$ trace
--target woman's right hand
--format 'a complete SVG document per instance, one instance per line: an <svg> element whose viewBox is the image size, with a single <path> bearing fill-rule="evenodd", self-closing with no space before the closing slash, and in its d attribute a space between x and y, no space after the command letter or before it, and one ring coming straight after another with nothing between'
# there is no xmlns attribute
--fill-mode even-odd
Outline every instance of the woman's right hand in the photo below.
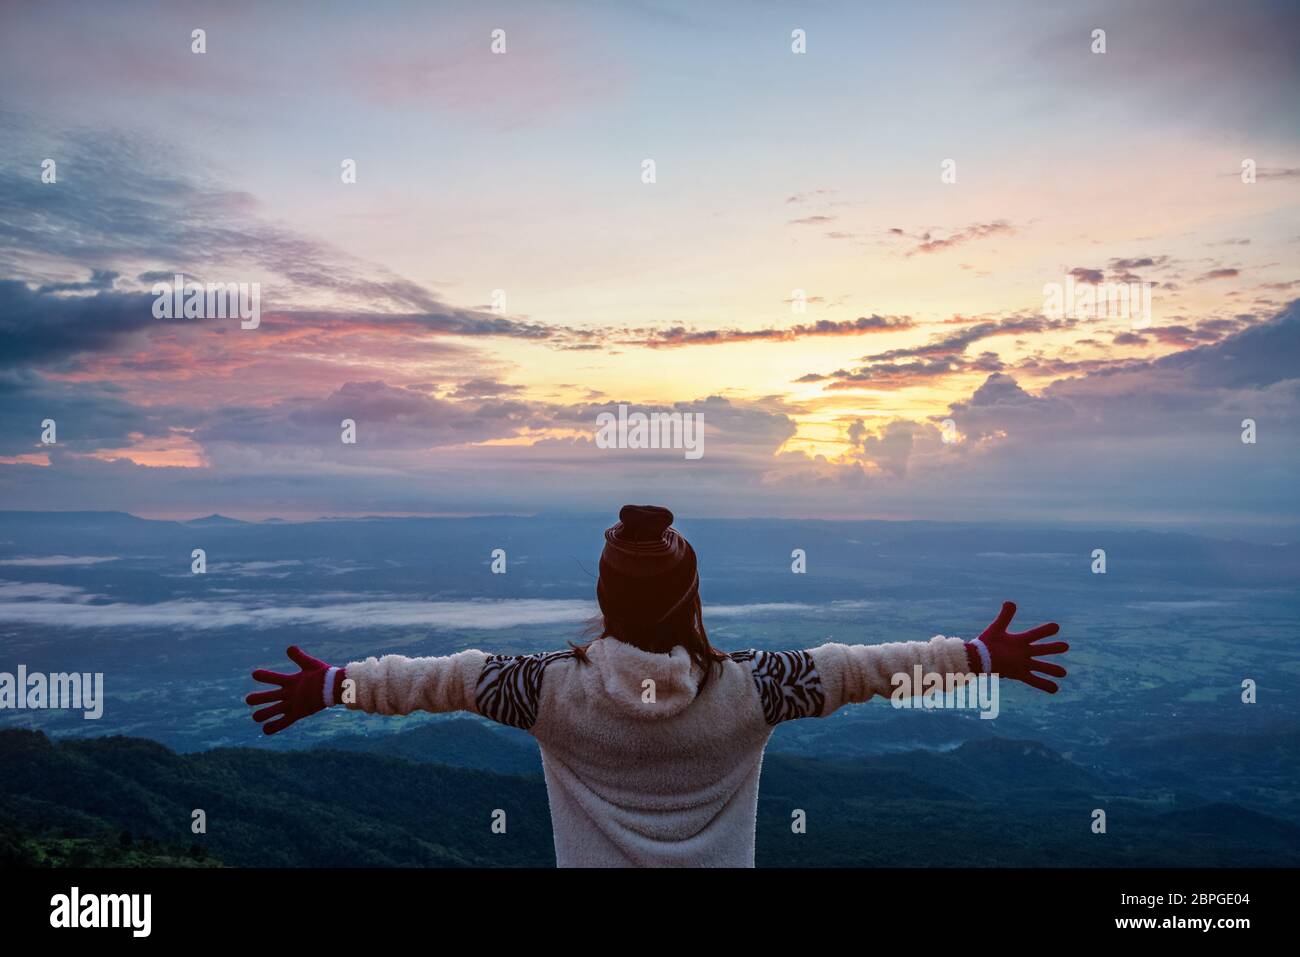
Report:
<svg viewBox="0 0 1300 957"><path fill-rule="evenodd" d="M252 677L257 681L278 686L274 689L251 693L245 699L248 706L269 705L253 713L253 719L262 724L263 730L268 735L284 730L297 721L338 702L340 689L345 675L344 669L335 668L303 651L296 646L290 646L285 654L301 669L297 674L285 674L259 669L252 672Z"/></svg>

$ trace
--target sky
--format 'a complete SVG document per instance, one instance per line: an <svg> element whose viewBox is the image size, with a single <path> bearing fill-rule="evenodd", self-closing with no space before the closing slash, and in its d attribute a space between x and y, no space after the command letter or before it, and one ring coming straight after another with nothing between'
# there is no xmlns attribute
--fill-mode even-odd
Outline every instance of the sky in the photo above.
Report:
<svg viewBox="0 0 1300 957"><path fill-rule="evenodd" d="M1294 3L305 3L15 3L0 7L0 496L6 509L120 509L151 517L602 512L645 500L691 515L1297 525L1300 322L1300 6ZM155 317L153 283L178 273L200 281L258 283L261 324ZM596 416L618 407L703 414L705 454L598 446ZM1048 308L1048 287L1101 288L1145 283L1151 307L1141 318ZM356 422L356 443L340 441L343 419Z"/></svg>

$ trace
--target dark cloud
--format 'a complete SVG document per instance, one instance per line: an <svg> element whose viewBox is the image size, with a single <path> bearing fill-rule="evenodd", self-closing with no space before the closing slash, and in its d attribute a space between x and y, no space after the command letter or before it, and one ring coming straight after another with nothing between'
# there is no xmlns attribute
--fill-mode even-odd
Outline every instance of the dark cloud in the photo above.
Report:
<svg viewBox="0 0 1300 957"><path fill-rule="evenodd" d="M1300 374L1293 359L1300 347L1300 303L1295 303L1271 321L1253 324L1225 338L1153 359L1112 362L1077 377L1057 380L1036 397L1027 392L1008 374L994 374L967 400L953 404L949 410L963 433L979 437L1006 433L1019 441L1040 440L1050 446L1071 441L1087 449L1093 437L1134 435L1152 441L1154 436L1201 432L1208 428L1234 429L1232 406L1255 402L1262 411L1276 402L1262 397L1268 391L1290 382L1288 394L1300 393ZM1299 407L1284 413L1288 418L1300 411ZM1157 333L1156 328L1143 331L1143 336ZM1060 432L1071 421L1070 431Z"/></svg>
<svg viewBox="0 0 1300 957"><path fill-rule="evenodd" d="M22 364L44 366L78 355L102 353L125 348L133 336L151 328L178 327L179 320L159 320L153 316L154 295L140 292L104 291L115 274L99 273L90 282L53 284L35 290L22 281L0 279L0 366ZM314 330L341 333L372 328L389 329L393 334L478 337L490 336L545 340L568 331L485 313L445 308L435 312L411 313L377 313L320 310L267 313L264 308L261 330L242 332L251 337L292 326L296 332L307 334ZM92 295L67 294L66 289L100 289ZM175 366L177 358L158 360ZM255 347L260 340L249 338L248 343Z"/></svg>
<svg viewBox="0 0 1300 957"><path fill-rule="evenodd" d="M83 282L66 282L48 283L40 286L36 291L41 294L52 293L81 292L111 290L120 274L111 270L94 269L92 273L90 280Z"/></svg>
<svg viewBox="0 0 1300 957"><path fill-rule="evenodd" d="M1205 388L1249 389L1266 387L1282 381L1300 377L1295 357L1300 354L1300 299L1274 318L1266 322L1253 324L1220 341L1165 356L1153 361L1152 368L1162 371L1179 371L1189 376L1191 382ZM1212 321L1197 328L1215 330L1229 327L1226 321Z"/></svg>
<svg viewBox="0 0 1300 957"><path fill-rule="evenodd" d="M438 398L418 390L392 386L378 381L349 382L321 399L287 399L269 406L228 406L193 433L195 439L203 445L272 446L287 450L310 448L335 461L351 455L363 459L373 450L419 449L512 436L522 428L542 425L545 416L533 406L518 402L457 402ZM340 437L344 419L355 421L358 435L356 446L343 444Z"/></svg>
<svg viewBox="0 0 1300 957"><path fill-rule="evenodd" d="M173 428L193 427L205 418L206 412L176 406L158 407L139 407L128 401L119 386L96 382L80 383L71 388L60 382L46 380L31 371L13 369L0 372L0 455L15 455L45 452L57 459L68 453L87 453L103 448L116 448L130 444L133 435L156 437L168 435ZM47 418L55 421L57 443L49 446L41 444L41 422Z"/></svg>
<svg viewBox="0 0 1300 957"><path fill-rule="evenodd" d="M32 290L26 283L0 279L0 366L39 364L86 352L97 352L115 347L137 332L159 322L152 314L153 296L142 293L99 291L92 295L62 295L46 289ZM92 283L60 285L92 287Z"/></svg>

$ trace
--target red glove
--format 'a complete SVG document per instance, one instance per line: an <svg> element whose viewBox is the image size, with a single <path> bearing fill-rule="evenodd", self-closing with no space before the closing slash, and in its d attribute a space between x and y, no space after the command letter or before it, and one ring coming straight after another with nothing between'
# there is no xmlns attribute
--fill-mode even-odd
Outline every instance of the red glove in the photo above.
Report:
<svg viewBox="0 0 1300 957"><path fill-rule="evenodd" d="M285 654L302 670L295 674L282 674L260 669L253 671L251 676L258 681L279 686L278 689L251 693L245 699L248 706L273 703L253 713L252 718L263 725L264 732L269 735L283 730L298 720L339 702L341 688L346 669L332 667L326 663L304 652L296 646L290 646Z"/></svg>
<svg viewBox="0 0 1300 957"><path fill-rule="evenodd" d="M1070 646L1064 642L1032 643L1058 633L1059 625L1055 623L1044 624L1021 633L1008 633L1006 629L1016 612L1016 604L1005 602L997 619L974 641L966 643L969 666L978 672L995 673L1002 677L1018 680L1049 693L1056 693L1059 687L1056 683L1032 672L1040 672L1060 678L1067 674L1066 669L1055 663L1037 660L1037 656L1064 654Z"/></svg>

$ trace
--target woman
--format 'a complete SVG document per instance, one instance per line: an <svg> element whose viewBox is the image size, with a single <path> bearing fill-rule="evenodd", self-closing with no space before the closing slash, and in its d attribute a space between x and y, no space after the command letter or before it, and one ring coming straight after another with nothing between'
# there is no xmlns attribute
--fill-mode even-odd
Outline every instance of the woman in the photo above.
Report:
<svg viewBox="0 0 1300 957"><path fill-rule="evenodd" d="M893 693L892 676L920 668L959 682L978 672L995 673L1055 694L1058 685L1034 672L1063 678L1066 669L1036 657L1066 652L1065 642L1037 643L1060 630L1051 623L1017 634L1006 632L1016 608L1008 601L995 621L973 642L940 636L925 641L865 646L830 643L809 650L721 652L712 647L703 628L695 552L671 525L673 514L662 507L628 505L606 535L596 591L603 620L595 641L560 652L513 656L471 650L444 657L410 658L393 654L334 668L294 647L287 654L302 669L294 675L255 670L252 677L278 688L248 695L248 705L267 705L252 715L270 735L332 704L387 715L465 710L526 730L540 742L559 866L753 866L759 776L763 751L775 726L786 719L828 716L842 705Z"/></svg>

